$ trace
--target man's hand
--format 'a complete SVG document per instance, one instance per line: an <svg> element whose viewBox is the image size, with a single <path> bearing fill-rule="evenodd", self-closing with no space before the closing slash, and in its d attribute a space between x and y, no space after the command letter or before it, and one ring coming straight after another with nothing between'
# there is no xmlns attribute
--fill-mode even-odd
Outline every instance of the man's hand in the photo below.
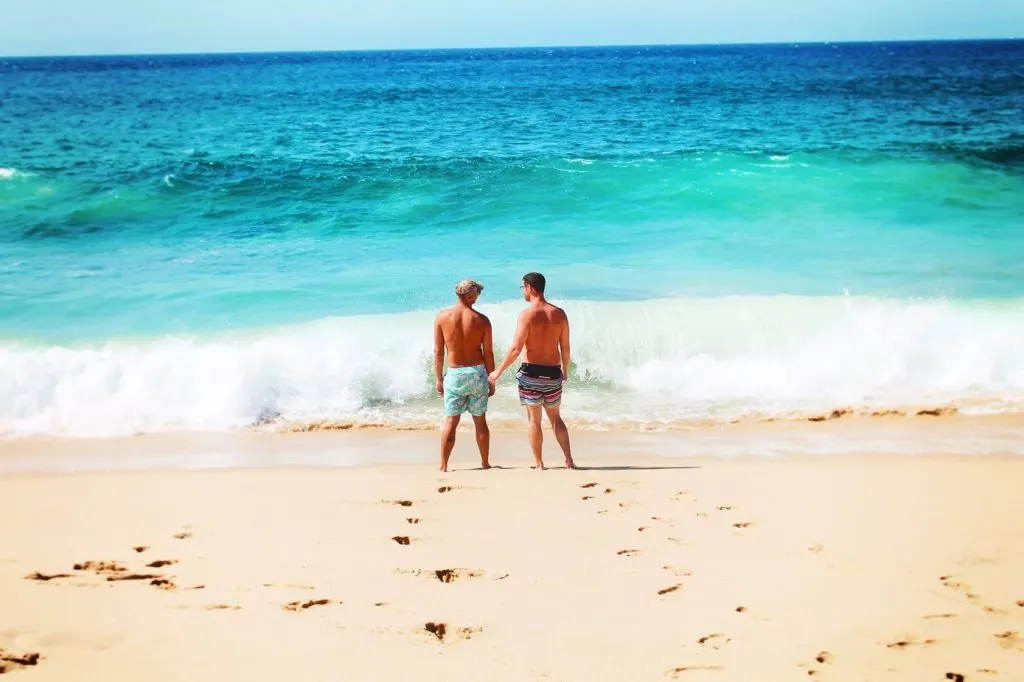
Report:
<svg viewBox="0 0 1024 682"><path fill-rule="evenodd" d="M495 395L496 389L495 383L489 381L488 383L489 387L488 392L488 397L492 397Z"/></svg>
<svg viewBox="0 0 1024 682"><path fill-rule="evenodd" d="M488 381L490 386L491 394L492 396L496 385L497 380L500 378L500 374L497 370L492 372L488 376Z"/></svg>
<svg viewBox="0 0 1024 682"><path fill-rule="evenodd" d="M443 379L437 379L435 382L435 390L438 395L443 395L444 391L443 386Z"/></svg>
<svg viewBox="0 0 1024 682"><path fill-rule="evenodd" d="M562 382L565 383L568 381L569 375L568 368L563 366L562 371Z"/></svg>

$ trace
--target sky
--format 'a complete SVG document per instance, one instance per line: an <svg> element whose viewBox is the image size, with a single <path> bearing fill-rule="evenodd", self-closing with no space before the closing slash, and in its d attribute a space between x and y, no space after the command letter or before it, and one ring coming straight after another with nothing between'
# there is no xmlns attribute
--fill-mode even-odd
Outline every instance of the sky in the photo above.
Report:
<svg viewBox="0 0 1024 682"><path fill-rule="evenodd" d="M1024 37L1024 0L33 0L0 0L0 55L44 55L278 51L637 44L667 44Z"/></svg>

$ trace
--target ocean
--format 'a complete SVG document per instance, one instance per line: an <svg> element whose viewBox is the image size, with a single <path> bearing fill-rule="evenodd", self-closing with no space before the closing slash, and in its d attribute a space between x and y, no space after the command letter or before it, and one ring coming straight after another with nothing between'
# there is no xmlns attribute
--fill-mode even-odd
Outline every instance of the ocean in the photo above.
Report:
<svg viewBox="0 0 1024 682"><path fill-rule="evenodd" d="M511 339L524 272L544 272L552 299L566 309L572 325L574 362L564 399L564 413L577 428L653 429L748 419L803 418L837 409L878 410L954 405L966 413L1021 412L1024 400L1024 41L980 42L585 48L0 59L0 435L80 437L292 427L328 421L405 428L434 427L442 417L440 399L432 393L432 318L466 276L486 284L480 307L493 321L499 355ZM510 372L499 386L490 413L497 419L521 419Z"/></svg>

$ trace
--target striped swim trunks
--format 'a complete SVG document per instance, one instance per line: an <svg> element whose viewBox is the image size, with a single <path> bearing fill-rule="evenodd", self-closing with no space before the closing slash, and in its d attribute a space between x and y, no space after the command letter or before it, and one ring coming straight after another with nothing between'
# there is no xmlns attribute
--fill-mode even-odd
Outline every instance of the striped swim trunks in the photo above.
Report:
<svg viewBox="0 0 1024 682"><path fill-rule="evenodd" d="M543 406L552 407L560 404L563 380L561 368L557 366L541 365L529 363L523 363L517 373L518 390L521 403L526 406Z"/></svg>

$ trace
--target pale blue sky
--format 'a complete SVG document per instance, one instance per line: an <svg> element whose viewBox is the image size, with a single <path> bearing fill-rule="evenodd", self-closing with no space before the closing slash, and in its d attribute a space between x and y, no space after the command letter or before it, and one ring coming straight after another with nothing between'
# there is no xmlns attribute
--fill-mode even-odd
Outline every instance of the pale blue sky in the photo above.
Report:
<svg viewBox="0 0 1024 682"><path fill-rule="evenodd" d="M360 0L54 0L10 0L0 5L0 55L383 49L402 48L736 42L876 40L932 38L1024 37L1024 0Z"/></svg>

